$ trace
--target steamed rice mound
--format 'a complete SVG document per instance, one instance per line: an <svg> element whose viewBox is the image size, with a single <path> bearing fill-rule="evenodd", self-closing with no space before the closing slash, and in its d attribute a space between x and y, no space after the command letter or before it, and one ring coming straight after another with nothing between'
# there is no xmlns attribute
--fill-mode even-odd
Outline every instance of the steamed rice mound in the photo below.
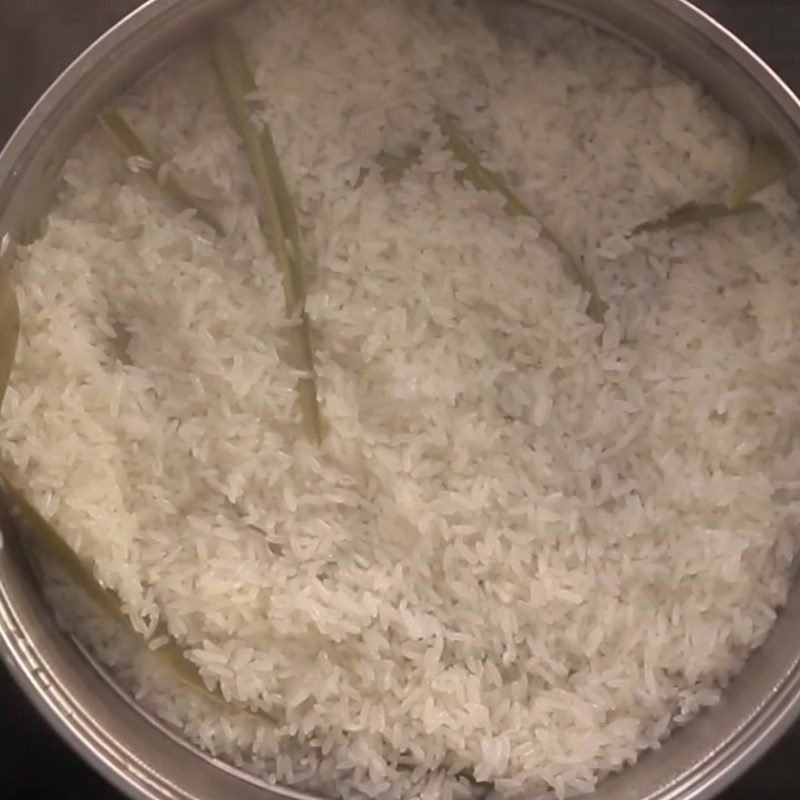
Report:
<svg viewBox="0 0 800 800"><path fill-rule="evenodd" d="M560 795L585 791L720 697L720 689L764 638L788 589L798 503L800 359L797 208L780 187L762 196L766 211L673 232L628 236L633 227L690 201L719 201L747 153L744 132L698 86L604 34L551 13L531 12L524 27L450 0L278 0L255 4L234 20L255 69L259 93L298 207L311 269L308 298L326 437L319 451L302 439L293 373L286 365L284 297L271 250L260 235L247 163L225 117L207 55L197 48L118 101L130 121L218 209L228 234L219 238L127 165L96 129L84 136L65 165L60 193L40 240L22 250L16 268L23 322L19 357L0 422L3 451L29 496L122 599L136 629L148 634L162 621L206 679L237 706L268 713L271 723L218 708L139 676L139 696L199 744L271 780L373 798L479 796L490 782L502 794L553 788ZM463 182L434 116L437 107L455 111L480 152L584 262L610 307L603 326L586 317L586 294L570 280L536 220L506 216L501 198ZM397 181L384 180L375 160L380 150L400 154L420 146L422 157Z"/></svg>

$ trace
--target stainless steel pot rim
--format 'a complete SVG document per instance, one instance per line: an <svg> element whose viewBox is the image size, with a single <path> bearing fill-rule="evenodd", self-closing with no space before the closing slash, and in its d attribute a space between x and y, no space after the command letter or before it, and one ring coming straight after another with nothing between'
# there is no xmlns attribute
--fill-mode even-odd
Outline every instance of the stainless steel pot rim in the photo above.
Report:
<svg viewBox="0 0 800 800"><path fill-rule="evenodd" d="M186 787L152 763L153 759L130 748L116 736L110 714L99 720L98 711L105 703L128 722L136 716L168 738L178 743L177 735L139 710L120 689L105 682L96 706L88 709L74 687L61 680L57 667L60 662L52 653L42 654L28 633L31 618L49 615L43 598L22 598L22 584L32 578L23 567L20 546L10 537L0 549L0 656L23 691L61 736L101 774L123 792L138 800L210 799L221 795L214 786L204 794L198 786ZM19 234L6 216L24 172L23 167L47 141L56 118L67 112L83 93L86 77L102 65L112 65L128 57L149 32L172 25L192 6L195 20L212 17L220 8L237 6L243 0L147 0L80 55L56 80L28 114L0 154L0 238L8 232L14 240ZM698 754L688 769L659 775L658 788L645 795L653 800L707 800L738 776L773 744L800 715L800 645L792 663L772 680L771 687L715 748ZM762 90L783 116L775 122L792 141L788 143L800 154L800 102L777 74L757 55L712 18L686 0L638 0L644 6L693 28ZM242 798L265 798L272 792L301 800L312 796L289 788L270 787L250 775L180 742L187 755L187 764L198 757L237 782ZM533 0L540 5L592 18L592 0ZM602 797L636 800L644 797L619 783L619 776L613 776L602 785ZM800 597L779 617L777 637L789 630L795 616L800 620ZM625 9L633 0L608 0L607 5ZM51 620L45 624L52 637L62 637ZM705 716L701 714L689 727L703 725ZM488 0L523 5L527 0ZM638 762L643 767L652 760L647 755ZM10 251L0 256L0 263L12 257ZM67 644L76 653L80 652L74 643ZM750 660L759 662L760 650ZM118 702L123 697L127 713Z"/></svg>

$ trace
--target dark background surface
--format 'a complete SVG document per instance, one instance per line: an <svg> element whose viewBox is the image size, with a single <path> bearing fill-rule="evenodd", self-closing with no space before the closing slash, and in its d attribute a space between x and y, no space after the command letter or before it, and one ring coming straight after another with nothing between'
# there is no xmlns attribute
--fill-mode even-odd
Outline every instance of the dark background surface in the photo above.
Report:
<svg viewBox="0 0 800 800"><path fill-rule="evenodd" d="M0 0L0 73L4 76L0 89L0 145L5 141L32 103L66 64L104 30L140 3L135 0ZM49 729L26 699L16 689L7 672L0 666L0 763L4 769L0 779L0 800L118 800L121 796L80 761ZM735 30L800 91L800 0L695 0ZM744 777L721 796L720 800L798 800L800 796L800 723Z"/></svg>

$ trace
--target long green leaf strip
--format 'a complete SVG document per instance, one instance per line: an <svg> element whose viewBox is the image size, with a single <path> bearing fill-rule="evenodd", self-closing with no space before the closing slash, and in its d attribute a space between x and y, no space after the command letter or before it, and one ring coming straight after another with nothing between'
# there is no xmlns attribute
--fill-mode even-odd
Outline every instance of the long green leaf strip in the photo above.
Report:
<svg viewBox="0 0 800 800"><path fill-rule="evenodd" d="M750 149L744 170L733 190L727 204L733 210L743 205L751 198L765 189L785 179L796 167L794 159L783 143L770 136L763 135L755 138Z"/></svg>
<svg viewBox="0 0 800 800"><path fill-rule="evenodd" d="M754 138L742 174L737 181L727 204L718 203L710 204L688 203L675 209L662 219L646 222L633 229L632 234L667 231L674 230L685 226L710 222L715 220L748 214L764 209L759 203L750 202L753 197L766 189L787 178L796 168L795 162L788 150L779 142L769 137L762 136Z"/></svg>
<svg viewBox="0 0 800 800"><path fill-rule="evenodd" d="M505 211L512 216L523 216L537 218L524 202L514 193L502 179L483 165L478 155L467 139L454 115L444 112L438 112L437 121L441 129L448 139L449 146L455 158L465 165L464 174L478 189L500 193L505 199ZM599 295L593 280L578 261L571 254L567 248L553 232L537 220L541 226L541 237L551 243L562 255L566 270L572 280L583 288L590 295L586 313L595 321L602 322L608 307Z"/></svg>
<svg viewBox="0 0 800 800"><path fill-rule="evenodd" d="M281 169L273 139L267 125L260 132L253 123L248 97L256 88L252 73L246 61L241 43L229 27L222 26L217 29L212 42L212 54L225 104L231 119L231 124L241 137L261 201L260 225L265 238L271 242L278 266L282 273L287 315L296 323L291 329L291 342L298 368L304 373L298 380L297 388L306 436L311 443L319 444L323 436L317 392L310 325L306 312L305 266L295 209Z"/></svg>
<svg viewBox="0 0 800 800"><path fill-rule="evenodd" d="M56 531L21 494L0 475L0 491L4 507L11 510L14 522L38 556L50 560L70 583L84 592L99 608L127 632L136 633L116 594L102 587L95 577L91 567L76 554ZM182 683L211 697L218 702L223 698L207 689L195 665L187 660L181 649L173 640L152 651L154 657ZM142 640L142 646L147 647L147 641L137 633L136 636Z"/></svg>
<svg viewBox="0 0 800 800"><path fill-rule="evenodd" d="M0 266L0 406L2 406L3 399L7 388L16 353L20 332L20 315L16 295L10 278L6 269Z"/></svg>
<svg viewBox="0 0 800 800"><path fill-rule="evenodd" d="M725 218L749 214L763 208L759 203L748 202L733 208L720 204L701 204L689 203L674 210L664 219L644 223L633 229L632 233L636 234L644 232L657 232L673 230L693 224L701 224Z"/></svg>
<svg viewBox="0 0 800 800"><path fill-rule="evenodd" d="M51 559L71 582L86 593L98 606L124 629L133 634L134 630L117 596L100 585L89 566L72 550L58 533L8 481L0 470L0 522L5 520L14 524L28 545ZM8 385L20 336L20 313L14 290L6 270L0 268L0 406ZM216 702L223 702L222 696L207 689L197 669L185 656L177 643L171 640L155 652L154 656L179 682L202 692Z"/></svg>
<svg viewBox="0 0 800 800"><path fill-rule="evenodd" d="M98 121L101 127L108 135L112 141L126 157L141 159L146 167L143 171L155 181L169 199L181 208L194 210L198 218L220 235L224 235L225 231L217 216L205 201L191 193L169 169L160 182L158 178L159 169L162 163L153 149L131 126L119 110L108 106L98 114Z"/></svg>

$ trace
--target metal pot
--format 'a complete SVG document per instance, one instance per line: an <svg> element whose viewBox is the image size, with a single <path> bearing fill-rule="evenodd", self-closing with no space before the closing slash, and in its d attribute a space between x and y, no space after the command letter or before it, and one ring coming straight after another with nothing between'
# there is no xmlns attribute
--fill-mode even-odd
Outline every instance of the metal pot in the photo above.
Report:
<svg viewBox="0 0 800 800"><path fill-rule="evenodd" d="M13 524L0 513L3 543L0 553L0 653L23 690L56 729L87 761L128 795L141 800L262 800L279 796L307 797L302 793L271 787L187 745L178 735L140 711L133 700L101 674L79 646L57 626L28 563ZM54 188L58 169L70 147L91 122L101 106L203 28L211 19L235 6L238 0L151 0L101 38L61 75L26 118L0 156L0 240L18 242L34 235ZM712 796L747 767L792 723L800 710L800 589L797 585L766 642L727 689L722 702L676 732L661 749L644 755L637 763L603 781L595 800L701 800ZM697 78L752 130L777 136L800 161L800 102L764 63L719 25L684 0L489 0L491 13L524 14L532 2L581 17L663 57ZM0 268L5 268L13 254L13 246L0 248Z"/></svg>

